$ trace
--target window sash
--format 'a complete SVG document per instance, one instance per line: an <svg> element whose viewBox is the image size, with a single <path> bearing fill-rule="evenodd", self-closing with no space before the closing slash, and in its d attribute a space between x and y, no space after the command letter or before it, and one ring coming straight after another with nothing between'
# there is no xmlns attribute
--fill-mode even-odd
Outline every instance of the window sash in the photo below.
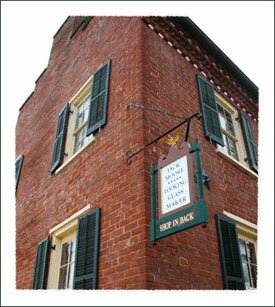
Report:
<svg viewBox="0 0 275 307"><path fill-rule="evenodd" d="M77 108L77 115L75 123L75 131L74 133L81 127L86 123L87 124L89 109L89 103L91 94L89 96L85 98Z"/></svg>
<svg viewBox="0 0 275 307"><path fill-rule="evenodd" d="M218 146L222 151L239 161L239 157L236 143L237 141L233 122L232 121L232 114L223 108L221 105L217 104L218 109L218 113L221 125L221 129L225 146L223 147Z"/></svg>
<svg viewBox="0 0 275 307"><path fill-rule="evenodd" d="M226 110L221 106L218 104L217 103L218 107L218 112L220 120L221 126L221 128L225 131L230 135L233 137L235 137L236 136L234 126L232 119L232 114Z"/></svg>
<svg viewBox="0 0 275 307"><path fill-rule="evenodd" d="M86 136L87 126L87 122L81 127L82 128L78 130L76 134L74 134L74 153L75 153L83 147L88 141L89 137Z"/></svg>
<svg viewBox="0 0 275 307"><path fill-rule="evenodd" d="M78 107L77 110L77 115L75 121L75 129L73 133L74 142L74 146L73 153L75 153L83 147L88 141L88 137L86 136L89 107L90 95L88 95Z"/></svg>
<svg viewBox="0 0 275 307"><path fill-rule="evenodd" d="M245 279L245 283L247 288L256 288L257 286L257 267L256 252L255 245L252 243L248 241L243 239L239 239L240 244L241 256L243 267ZM249 248L249 244L252 248L253 249L249 249ZM250 254L249 250L252 252L250 257L249 253Z"/></svg>
<svg viewBox="0 0 275 307"><path fill-rule="evenodd" d="M62 244L61 257L60 261L59 274L58 289L72 289L73 287L73 276L74 272L75 254L75 245L76 247L75 240L75 236L73 239L69 241ZM68 247L67 251L63 248L67 243ZM64 253L66 253L67 254L65 258L64 257ZM65 274L61 273L65 271Z"/></svg>

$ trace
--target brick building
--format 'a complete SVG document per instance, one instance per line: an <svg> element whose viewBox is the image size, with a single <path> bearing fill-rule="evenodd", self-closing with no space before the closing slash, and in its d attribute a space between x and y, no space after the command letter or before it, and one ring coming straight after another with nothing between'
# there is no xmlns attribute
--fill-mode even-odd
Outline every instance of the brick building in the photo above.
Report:
<svg viewBox="0 0 275 307"><path fill-rule="evenodd" d="M16 129L16 281L17 289L57 289L245 289L257 287L257 191L258 87L187 17L68 17L55 35L48 65L36 81L35 90L21 107ZM160 155L167 155L171 148L181 148L188 127L184 119L201 112L202 118L195 116L188 130L189 145L199 144L204 187L203 196L206 205L204 222L194 225L187 219L185 229L157 239L152 234L152 220L161 218L157 212L154 216L152 202L159 208L160 200L155 194L153 177L158 175L156 168ZM194 181L194 200L199 197L195 186L200 178L193 158ZM162 135L164 136L149 146L142 147Z"/></svg>

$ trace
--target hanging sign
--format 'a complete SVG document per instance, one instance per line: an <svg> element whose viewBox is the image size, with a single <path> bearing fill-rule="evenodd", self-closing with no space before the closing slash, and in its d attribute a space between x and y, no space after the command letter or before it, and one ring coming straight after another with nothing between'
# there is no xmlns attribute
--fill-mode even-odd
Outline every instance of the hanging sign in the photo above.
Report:
<svg viewBox="0 0 275 307"><path fill-rule="evenodd" d="M151 240L155 240L195 225L207 222L207 213L206 204L203 198L203 187L201 169L200 156L199 154L200 148L198 144L193 145L191 149L189 143L184 143L181 148L171 146L167 156L161 156L158 161L158 166L151 170L152 180L152 192L151 199L152 211L151 234ZM199 199L197 203L195 201L195 194L192 154L195 152L196 158L196 175L198 186L198 193ZM158 205L156 206L155 179L156 173L158 178ZM158 220L156 217L156 207L158 208Z"/></svg>

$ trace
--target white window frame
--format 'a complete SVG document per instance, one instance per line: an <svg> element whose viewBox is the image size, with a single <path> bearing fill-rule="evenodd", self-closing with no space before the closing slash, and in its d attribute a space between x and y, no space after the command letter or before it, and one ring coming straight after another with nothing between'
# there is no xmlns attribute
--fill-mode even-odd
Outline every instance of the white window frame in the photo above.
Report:
<svg viewBox="0 0 275 307"><path fill-rule="evenodd" d="M253 245L254 247L255 256L256 260L256 263L248 262L250 261L245 261L245 265L242 259L242 262L243 266L246 266L248 270L248 277L249 287L248 285L247 289L256 289L257 285L257 266L258 268L257 261L257 246L254 240L251 240L249 237L238 235L239 237L239 241L242 240L245 244L244 248L247 256L247 243L249 243ZM256 267L256 287L250 286L250 285L252 282L252 266ZM241 256L242 258L242 255ZM244 268L243 269L244 271Z"/></svg>
<svg viewBox="0 0 275 307"><path fill-rule="evenodd" d="M236 225L237 228L238 238L249 242L253 244L255 248L256 258L257 261L257 225L239 217L238 216L226 211L223 211L223 214L233 221ZM251 289L254 290L255 288L250 287L247 289Z"/></svg>
<svg viewBox="0 0 275 307"><path fill-rule="evenodd" d="M235 108L228 102L219 94L215 92L215 97L217 104L221 106L224 109L231 114L232 121L234 129L235 135L236 144L237 152L239 160L236 159L225 151L223 147L217 144L217 146L216 151L218 155L222 156L242 170L253 177L258 178L258 175L250 169L249 164L247 158L248 157L244 141L244 139L240 123L239 114L237 109ZM224 134L223 132L222 130L222 134Z"/></svg>
<svg viewBox="0 0 275 307"><path fill-rule="evenodd" d="M77 129L75 129L76 122L78 113L78 108L91 94L92 85L93 79L93 74L77 92L72 98L69 102L70 111L68 121L66 140L65 142L64 159L62 164L55 172L56 175L61 171L78 155L87 148L90 144L95 142L95 136L92 134L87 138L88 140L84 146L83 146L74 153L75 140L75 136L82 126Z"/></svg>
<svg viewBox="0 0 275 307"><path fill-rule="evenodd" d="M89 204L71 216L54 227L50 229L49 234L52 237L51 244L55 249L51 249L49 267L48 282L47 289L58 289L59 281L59 277L61 258L62 244L76 237L77 232L77 228L78 218L87 212L90 208L90 204Z"/></svg>

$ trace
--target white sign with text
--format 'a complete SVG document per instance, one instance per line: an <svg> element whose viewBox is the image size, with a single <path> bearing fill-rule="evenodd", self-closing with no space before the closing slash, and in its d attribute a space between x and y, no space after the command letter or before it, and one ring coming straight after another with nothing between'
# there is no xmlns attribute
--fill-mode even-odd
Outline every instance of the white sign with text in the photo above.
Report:
<svg viewBox="0 0 275 307"><path fill-rule="evenodd" d="M187 158L188 157L184 156L179 159L162 168L161 171L161 201L162 215L179 208L186 205L190 203L190 196L188 176L188 169Z"/></svg>

